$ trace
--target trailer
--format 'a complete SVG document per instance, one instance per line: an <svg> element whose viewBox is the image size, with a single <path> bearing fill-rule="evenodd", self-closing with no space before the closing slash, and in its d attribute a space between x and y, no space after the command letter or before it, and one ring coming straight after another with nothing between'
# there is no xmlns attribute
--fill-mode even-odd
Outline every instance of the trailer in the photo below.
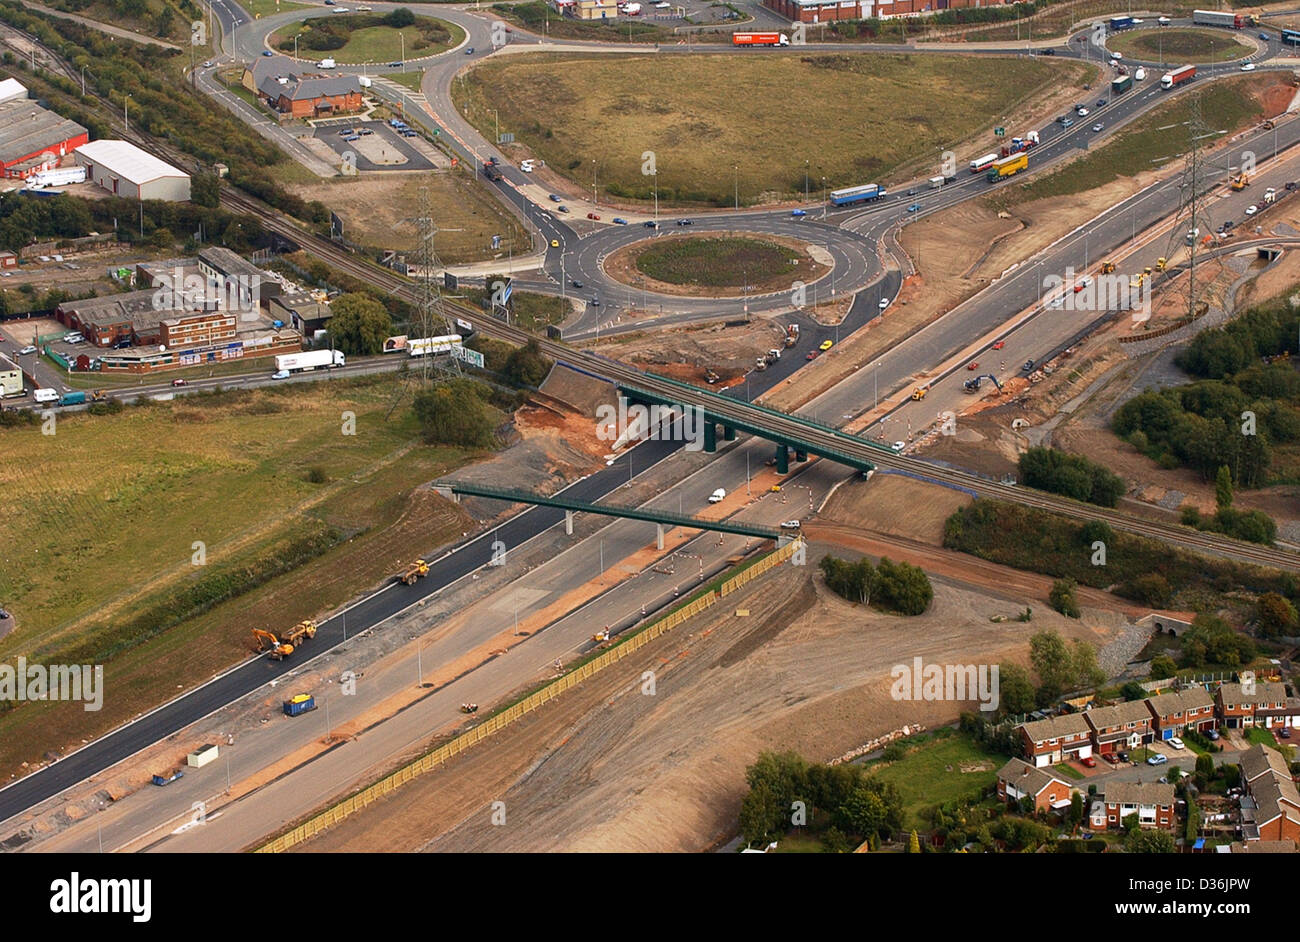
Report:
<svg viewBox="0 0 1300 942"><path fill-rule="evenodd" d="M1167 90L1191 80L1196 75L1196 67L1193 65L1187 65L1166 73L1161 77L1161 88Z"/></svg>
<svg viewBox="0 0 1300 942"><path fill-rule="evenodd" d="M27 178L26 188L35 189L67 185L85 182L86 178L86 168L82 166L77 167L55 168L36 172Z"/></svg>
<svg viewBox="0 0 1300 942"><path fill-rule="evenodd" d="M1112 80L1111 85L1111 90L1112 96L1121 94L1131 89L1133 80L1131 75L1122 75Z"/></svg>
<svg viewBox="0 0 1300 942"><path fill-rule="evenodd" d="M334 350L319 350L293 354L277 355L275 359L277 371L295 372L311 370L321 367L329 368L346 366L345 357L342 351Z"/></svg>
<svg viewBox="0 0 1300 942"><path fill-rule="evenodd" d="M929 188L934 189L942 188L946 179L941 175L929 178Z"/></svg>
<svg viewBox="0 0 1300 942"><path fill-rule="evenodd" d="M427 338L419 338L408 340L407 345L408 356L413 358L432 354L449 353L453 348L462 346L462 336L457 334Z"/></svg>
<svg viewBox="0 0 1300 942"><path fill-rule="evenodd" d="M989 153L971 161L969 167L972 174L986 170L993 166L995 162L999 159L999 153Z"/></svg>
<svg viewBox="0 0 1300 942"><path fill-rule="evenodd" d="M999 180L1016 174L1028 168L1028 155L1022 152L1017 154L1013 154L995 161L986 174L986 179L990 182L995 182Z"/></svg>
<svg viewBox="0 0 1300 942"><path fill-rule="evenodd" d="M837 206L848 205L859 202L874 201L887 196L887 191L876 183L859 186L832 191L829 196L831 204Z"/></svg>
<svg viewBox="0 0 1300 942"><path fill-rule="evenodd" d="M789 45L789 39L784 33L768 32L738 32L732 35L733 46L779 46L783 47Z"/></svg>
<svg viewBox="0 0 1300 942"><path fill-rule="evenodd" d="M1135 24L1133 16L1119 16L1117 17L1112 17L1109 22L1109 31L1116 32L1133 28Z"/></svg>
<svg viewBox="0 0 1300 942"><path fill-rule="evenodd" d="M1247 24L1247 17L1237 13L1203 10L1194 10L1192 20L1194 25L1213 26L1237 29L1243 29Z"/></svg>

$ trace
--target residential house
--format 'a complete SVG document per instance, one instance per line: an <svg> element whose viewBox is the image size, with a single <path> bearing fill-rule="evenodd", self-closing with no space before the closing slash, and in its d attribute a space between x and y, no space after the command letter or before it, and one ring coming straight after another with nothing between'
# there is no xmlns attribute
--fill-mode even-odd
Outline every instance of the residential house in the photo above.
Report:
<svg viewBox="0 0 1300 942"><path fill-rule="evenodd" d="M1257 681L1249 684L1235 683L1223 683L1214 694L1217 715L1220 725L1229 729L1244 728L1260 725L1267 727L1286 725L1282 722L1274 722L1274 716L1262 711L1284 711L1288 705L1284 684L1276 682Z"/></svg>
<svg viewBox="0 0 1300 942"><path fill-rule="evenodd" d="M1059 811L1069 808L1074 790L1070 784L1044 770L1014 757L997 774L997 796L1004 801L1018 801L1024 798L1032 799L1034 811Z"/></svg>
<svg viewBox="0 0 1300 942"><path fill-rule="evenodd" d="M1151 715L1156 739L1165 740L1181 736L1188 729L1204 733L1215 726L1215 706L1213 698L1206 689L1197 684L1182 690L1158 695L1147 699L1145 703Z"/></svg>
<svg viewBox="0 0 1300 942"><path fill-rule="evenodd" d="M1093 744L1098 754L1103 755L1129 750L1150 742L1154 737L1152 729L1152 717L1144 701L1129 701L1106 707L1098 707L1083 713L1091 729Z"/></svg>
<svg viewBox="0 0 1300 942"><path fill-rule="evenodd" d="M1107 828L1118 829L1123 827L1124 818L1136 812L1142 827L1172 829L1175 824L1175 787L1171 784L1136 782L1110 782L1105 785L1104 797Z"/></svg>
<svg viewBox="0 0 1300 942"><path fill-rule="evenodd" d="M1276 750L1258 744L1242 753L1239 763L1246 792L1241 800L1242 835L1246 841L1300 841L1300 796L1286 762Z"/></svg>
<svg viewBox="0 0 1300 942"><path fill-rule="evenodd" d="M1065 714L1023 724L1019 727L1026 759L1038 767L1050 765L1065 759L1084 758L1092 755L1093 747L1090 728L1082 714Z"/></svg>
<svg viewBox="0 0 1300 942"><path fill-rule="evenodd" d="M245 68L241 82L249 90L256 94L278 113L296 118L313 118L331 115L359 112L363 107L361 83L356 75L326 75L303 71L302 64L283 56L260 57L252 65Z"/></svg>

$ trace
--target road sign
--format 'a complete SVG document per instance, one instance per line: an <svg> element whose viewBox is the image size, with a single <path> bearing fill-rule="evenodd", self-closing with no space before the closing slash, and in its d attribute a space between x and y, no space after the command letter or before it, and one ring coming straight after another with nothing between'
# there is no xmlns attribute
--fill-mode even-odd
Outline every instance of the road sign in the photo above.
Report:
<svg viewBox="0 0 1300 942"><path fill-rule="evenodd" d="M515 135L512 133L504 133L499 136L497 142L499 144L507 144L514 143L515 139Z"/></svg>
<svg viewBox="0 0 1300 942"><path fill-rule="evenodd" d="M501 240L501 235L492 235L491 248L494 250L499 249Z"/></svg>
<svg viewBox="0 0 1300 942"><path fill-rule="evenodd" d="M484 368L484 357L482 353L459 346L453 346L450 351L452 357L460 360L478 368Z"/></svg>
<svg viewBox="0 0 1300 942"><path fill-rule="evenodd" d="M1000 137L1005 135L1005 127L995 127L995 135Z"/></svg>

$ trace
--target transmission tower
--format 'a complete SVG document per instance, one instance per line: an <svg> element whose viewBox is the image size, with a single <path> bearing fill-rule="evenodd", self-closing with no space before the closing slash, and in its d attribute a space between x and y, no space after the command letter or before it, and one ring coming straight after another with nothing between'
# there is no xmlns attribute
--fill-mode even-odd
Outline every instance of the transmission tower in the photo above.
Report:
<svg viewBox="0 0 1300 942"><path fill-rule="evenodd" d="M417 263L419 269L419 291L416 313L416 321L421 339L454 333L454 322L444 309L440 287L433 277L438 262L434 246L435 235L440 231L464 231L460 229L440 230L435 222L431 197L428 184L420 186L420 215L404 219L417 223L418 234ZM421 357L421 380L427 384L434 354ZM460 361L450 356L447 372L460 375Z"/></svg>
<svg viewBox="0 0 1300 942"><path fill-rule="evenodd" d="M1199 292L1196 280L1196 262L1202 239L1211 229L1211 213L1209 196L1221 167L1210 165L1202 151L1204 139L1220 136L1225 132L1207 129L1201 110L1201 97L1199 93L1190 99L1191 116L1183 125L1187 134L1187 149L1184 155L1184 166L1179 187L1179 204L1169 236L1165 256L1171 259L1179 244L1185 244L1191 234L1187 267L1187 313L1190 320L1195 318L1199 299Z"/></svg>

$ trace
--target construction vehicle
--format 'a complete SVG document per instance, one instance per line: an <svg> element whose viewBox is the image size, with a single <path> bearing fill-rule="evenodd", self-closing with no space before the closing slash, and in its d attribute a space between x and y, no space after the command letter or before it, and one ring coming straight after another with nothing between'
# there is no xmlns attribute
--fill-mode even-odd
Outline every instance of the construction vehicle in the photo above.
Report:
<svg viewBox="0 0 1300 942"><path fill-rule="evenodd" d="M177 769L173 769L165 775L153 774L151 780L153 785L158 786L164 786L171 783L184 776L183 770Z"/></svg>
<svg viewBox="0 0 1300 942"><path fill-rule="evenodd" d="M1116 267L1115 263L1108 261L1102 263L1100 270L1102 274L1108 274L1116 271Z"/></svg>
<svg viewBox="0 0 1300 942"><path fill-rule="evenodd" d="M91 397L93 402L102 402L107 400L108 396L105 390L100 389L92 391Z"/></svg>
<svg viewBox="0 0 1300 942"><path fill-rule="evenodd" d="M603 630L597 633L592 636L592 641L599 643L609 641L610 637L610 630L606 626Z"/></svg>
<svg viewBox="0 0 1300 942"><path fill-rule="evenodd" d="M966 392L973 393L978 391L982 384L982 380L987 379L991 380L1000 393L1002 390L1002 386L994 374L984 374L964 381L963 385Z"/></svg>
<svg viewBox="0 0 1300 942"><path fill-rule="evenodd" d="M1152 277L1153 268L1149 266L1144 269L1143 276L1146 278Z"/></svg>
<svg viewBox="0 0 1300 942"><path fill-rule="evenodd" d="M768 365L767 357L759 357L756 359L755 370L758 371L765 371Z"/></svg>
<svg viewBox="0 0 1300 942"><path fill-rule="evenodd" d="M1229 184L1231 191L1240 191L1250 185L1250 179L1248 174L1242 172L1230 178Z"/></svg>
<svg viewBox="0 0 1300 942"><path fill-rule="evenodd" d="M429 567L427 563L424 559L417 559L409 565L403 574L398 577L400 582L406 585L412 585L420 578L426 576L429 572Z"/></svg>
<svg viewBox="0 0 1300 942"><path fill-rule="evenodd" d="M471 714L477 712L479 706L475 703L463 703L460 708L462 713Z"/></svg>
<svg viewBox="0 0 1300 942"><path fill-rule="evenodd" d="M1130 281L1130 289L1138 289L1142 287L1146 277L1145 273L1138 273L1135 278Z"/></svg>
<svg viewBox="0 0 1300 942"><path fill-rule="evenodd" d="M706 373L706 382L709 384L715 384L720 380L720 376L710 369Z"/></svg>
<svg viewBox="0 0 1300 942"><path fill-rule="evenodd" d="M286 634L282 641L292 647L300 646L303 641L313 639L317 632L317 624L311 620L304 620L298 624Z"/></svg>
<svg viewBox="0 0 1300 942"><path fill-rule="evenodd" d="M1271 119L1266 119L1261 126L1261 130L1273 130L1275 127L1275 122Z"/></svg>
<svg viewBox="0 0 1300 942"><path fill-rule="evenodd" d="M928 392L928 386L921 386L919 387L915 387L911 395L911 399L915 401L919 401L924 399Z"/></svg>
<svg viewBox="0 0 1300 942"><path fill-rule="evenodd" d="M258 652L265 651L271 660L280 660L292 654L294 649L293 645L280 641L273 633L260 629L253 629L252 632L255 640L258 644Z"/></svg>
<svg viewBox="0 0 1300 942"><path fill-rule="evenodd" d="M1155 271L1165 271L1168 264L1168 259L1164 257L1159 257L1155 266Z"/></svg>
<svg viewBox="0 0 1300 942"><path fill-rule="evenodd" d="M800 329L798 324L789 324L786 328L786 333L784 341L784 345L788 348L796 345L799 338Z"/></svg>

